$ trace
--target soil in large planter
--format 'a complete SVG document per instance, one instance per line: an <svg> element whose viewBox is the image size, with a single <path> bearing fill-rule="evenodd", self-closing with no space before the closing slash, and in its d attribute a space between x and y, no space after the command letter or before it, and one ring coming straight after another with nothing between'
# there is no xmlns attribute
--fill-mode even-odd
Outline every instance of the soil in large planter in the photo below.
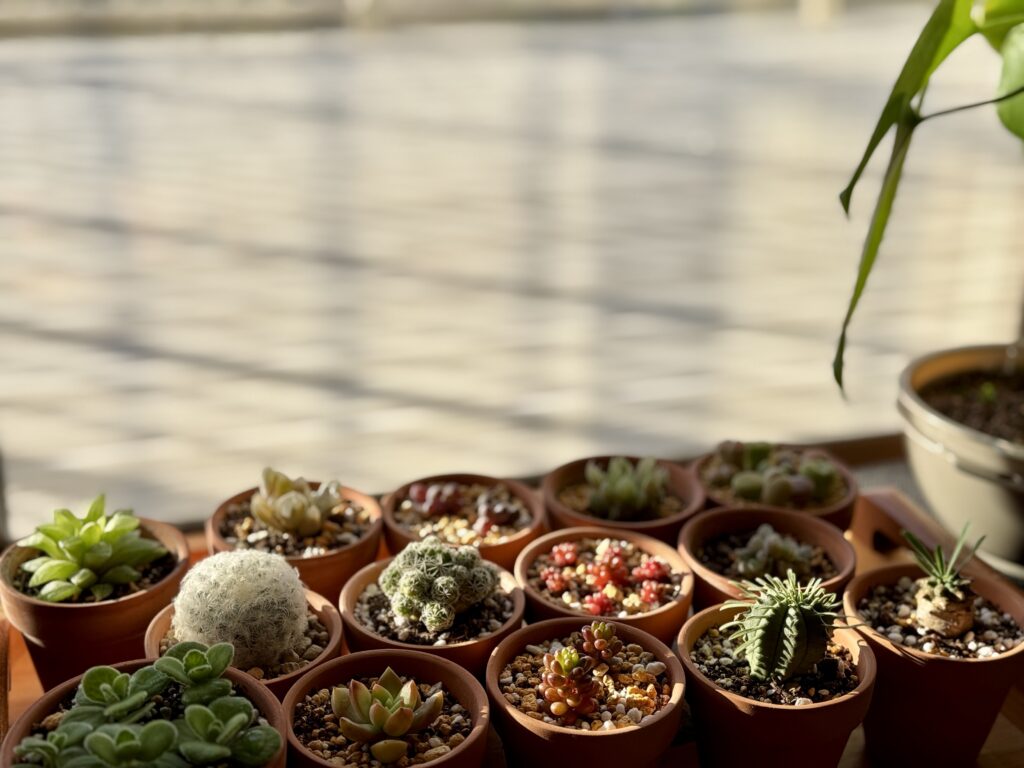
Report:
<svg viewBox="0 0 1024 768"><path fill-rule="evenodd" d="M764 524L758 528L726 533L713 537L703 543L696 553L700 563L713 572L730 579L750 579L769 574L782 578L789 569L796 570L802 579L816 578L826 581L837 575L838 570L822 546L803 543L788 534L776 532L769 524Z"/></svg>
<svg viewBox="0 0 1024 768"><path fill-rule="evenodd" d="M585 538L556 544L548 552L538 555L530 565L527 575L528 582L543 598L554 604L574 610L584 611L596 616L623 618L655 610L674 601L680 594L684 574L676 571L664 560L649 554L632 542L611 537L607 538Z"/></svg>
<svg viewBox="0 0 1024 768"><path fill-rule="evenodd" d="M997 370L964 372L944 377L922 387L918 394L929 406L945 416L970 428L995 437L1018 443L1024 443L1024 369L1009 372Z"/></svg>
<svg viewBox="0 0 1024 768"><path fill-rule="evenodd" d="M980 596L975 596L973 602L973 626L960 637L945 637L934 631L919 625L916 616L917 603L915 597L919 585L911 578L904 576L896 584L875 586L859 601L858 610L869 624L895 644L944 657L959 659L980 659L993 657L1009 651L1024 642L1024 630L1009 613L1002 612L991 602Z"/></svg>
<svg viewBox="0 0 1024 768"><path fill-rule="evenodd" d="M527 529L534 523L533 513L525 503L513 494L508 486L500 482L491 484L450 481L429 483L417 482L409 486L404 498L397 502L394 510L395 521L414 537L421 539L433 535L447 543L457 545L486 546L500 544Z"/></svg>
<svg viewBox="0 0 1024 768"><path fill-rule="evenodd" d="M341 732L331 706L331 689L324 688L309 693L296 704L293 727L296 736L302 745L316 756L339 766L360 766L381 765L370 753L371 743L348 740ZM423 702L440 690L444 697L440 715L424 729L402 736L409 746L406 756L389 765L397 768L428 763L446 755L466 740L473 727L472 718L466 710L440 682L432 684L416 681ZM355 678L371 689L379 678ZM347 685L348 681L339 680L337 685ZM408 678L402 678L404 684Z"/></svg>
<svg viewBox="0 0 1024 768"><path fill-rule="evenodd" d="M568 636L528 645L501 670L498 679L500 690L510 704L528 716L556 726L589 731L610 731L638 726L668 704L672 691L665 664L657 659L653 653L636 644L624 644L611 658L599 659L592 673L596 686L591 695L595 705L592 712L580 714L571 709L564 714L556 711L557 705L548 699L540 682L545 679L545 658L580 641L581 633L575 632Z"/></svg>

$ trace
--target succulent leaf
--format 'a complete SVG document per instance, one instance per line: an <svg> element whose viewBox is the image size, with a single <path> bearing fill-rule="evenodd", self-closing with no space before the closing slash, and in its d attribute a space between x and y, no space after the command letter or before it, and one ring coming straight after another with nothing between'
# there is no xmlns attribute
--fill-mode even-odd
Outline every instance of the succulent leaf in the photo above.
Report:
<svg viewBox="0 0 1024 768"><path fill-rule="evenodd" d="M657 511L666 494L668 472L651 457L642 458L635 465L626 457L614 457L609 460L606 470L593 460L588 462L584 469L584 477L590 489L588 509L595 516L610 520L634 520Z"/></svg>

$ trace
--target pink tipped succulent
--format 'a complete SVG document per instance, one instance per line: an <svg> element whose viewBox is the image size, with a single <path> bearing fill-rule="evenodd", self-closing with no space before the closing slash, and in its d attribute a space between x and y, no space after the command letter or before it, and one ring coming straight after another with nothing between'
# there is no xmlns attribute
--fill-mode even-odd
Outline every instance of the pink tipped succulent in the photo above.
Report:
<svg viewBox="0 0 1024 768"><path fill-rule="evenodd" d="M578 545L574 542L563 542L554 546L550 553L550 558L557 566L562 567L575 565L577 561L579 552Z"/></svg>
<svg viewBox="0 0 1024 768"><path fill-rule="evenodd" d="M670 566L661 559L651 557L632 569L632 578L636 581L645 581L649 580L658 581L662 581L666 579L670 576L671 572Z"/></svg>
<svg viewBox="0 0 1024 768"><path fill-rule="evenodd" d="M598 616L611 615L615 610L615 604L613 600L602 592L599 592L587 595L583 598L583 609L593 615Z"/></svg>

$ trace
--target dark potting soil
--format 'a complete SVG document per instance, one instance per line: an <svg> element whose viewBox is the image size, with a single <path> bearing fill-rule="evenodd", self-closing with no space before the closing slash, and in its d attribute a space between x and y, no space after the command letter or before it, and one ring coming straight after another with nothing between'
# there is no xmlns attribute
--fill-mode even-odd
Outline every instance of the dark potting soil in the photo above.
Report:
<svg viewBox="0 0 1024 768"><path fill-rule="evenodd" d="M78 597L62 601L63 604L84 604L100 602L106 602L129 596L138 592L144 591L154 586L170 574L178 563L173 553L169 553L142 568L142 577L135 583L114 585L112 594L103 601L96 601L88 589L83 590ZM12 579L14 588L26 595L37 598L42 588L28 587L32 575L20 569Z"/></svg>
<svg viewBox="0 0 1024 768"><path fill-rule="evenodd" d="M737 557L737 550L745 548L757 529L751 529L744 532L724 534L710 539L699 548L697 555L701 563L717 574L733 579L750 578L749 574L741 573ZM800 575L809 578L819 578L824 581L834 577L839 572L822 547L814 546L809 564L809 573ZM786 568L780 568L781 573L772 570L768 572L784 578Z"/></svg>
<svg viewBox="0 0 1024 768"><path fill-rule="evenodd" d="M972 429L1013 442L1024 442L1024 370L1016 370L1010 373L997 370L968 372L945 377L927 385L920 390L920 395L925 402L940 413Z"/></svg>
<svg viewBox="0 0 1024 768"><path fill-rule="evenodd" d="M363 626L383 637L396 641L425 646L448 645L482 638L497 631L513 614L514 605L511 596L501 590L476 605L457 615L454 625L450 629L437 633L428 632L421 623L398 623L387 596L376 584L370 584L358 598L355 611L356 617Z"/></svg>
<svg viewBox="0 0 1024 768"><path fill-rule="evenodd" d="M599 521L605 519L591 513L589 509L591 490L590 486L584 483L567 486L558 493L558 500L577 513L588 515ZM632 521L636 522L661 520L681 512L685 507L684 501L675 496L666 495L656 509L645 509ZM617 522L627 522L623 520Z"/></svg>
<svg viewBox="0 0 1024 768"><path fill-rule="evenodd" d="M367 533L372 523L367 512L360 505L345 499L345 508L334 512L328 517L321 532L315 536L299 537L269 528L261 521L250 514L250 500L228 505L219 532L227 543L241 549L252 549L290 557L312 557L322 555L355 543Z"/></svg>
<svg viewBox="0 0 1024 768"><path fill-rule="evenodd" d="M341 732L330 704L330 690L326 688L306 695L305 699L297 703L294 716L294 730L299 741L318 757L339 766L361 766L380 765L369 752L370 743L350 742ZM444 693L441 715L425 729L401 737L410 745L406 756L389 765L397 768L429 762L443 756L466 740L472 729L472 721L464 709L440 683L432 685L416 682L423 700L440 690ZM361 682L371 688L378 678L359 678ZM347 685L348 681L339 680L337 685Z"/></svg>
<svg viewBox="0 0 1024 768"><path fill-rule="evenodd" d="M825 659L819 662L814 672L797 676L785 681L776 680L758 681L750 677L749 664L742 656L736 653L734 644L716 628L712 628L697 640L691 652L691 658L705 677L723 689L735 694L766 703L798 706L829 701L852 691L860 684L851 652L837 643L829 642Z"/></svg>

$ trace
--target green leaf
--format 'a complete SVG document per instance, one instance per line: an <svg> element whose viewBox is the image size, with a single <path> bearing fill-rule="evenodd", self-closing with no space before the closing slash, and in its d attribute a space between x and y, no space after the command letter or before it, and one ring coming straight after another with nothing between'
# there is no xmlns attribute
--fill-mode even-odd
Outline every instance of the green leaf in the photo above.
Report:
<svg viewBox="0 0 1024 768"><path fill-rule="evenodd" d="M114 584L129 584L141 579L141 574L138 570L127 565L120 565L105 571L102 575L103 582Z"/></svg>
<svg viewBox="0 0 1024 768"><path fill-rule="evenodd" d="M112 686L120 674L116 669L108 666L96 666L86 671L79 686L79 697L83 696L89 701L97 703L106 703L103 693L103 686Z"/></svg>
<svg viewBox="0 0 1024 768"><path fill-rule="evenodd" d="M276 730L267 726L257 726L249 729L236 738L232 746L231 753L237 762L245 766L263 766L271 759L281 746L281 736Z"/></svg>
<svg viewBox="0 0 1024 768"><path fill-rule="evenodd" d="M85 517L85 522L98 521L104 517L105 501L105 494L101 494L92 502L88 511Z"/></svg>
<svg viewBox="0 0 1024 768"><path fill-rule="evenodd" d="M139 527L139 520L129 512L120 511L107 520L102 536L102 540L110 542L115 541L123 535L136 529Z"/></svg>
<svg viewBox="0 0 1024 768"><path fill-rule="evenodd" d="M219 678L186 688L182 694L182 700L185 705L196 704L206 704L224 696L229 695L232 691L232 686L229 680L223 678Z"/></svg>
<svg viewBox="0 0 1024 768"><path fill-rule="evenodd" d="M51 538L39 532L34 533L16 542L18 546L38 549L44 552L51 557L58 559L64 559L63 553L57 543Z"/></svg>
<svg viewBox="0 0 1024 768"><path fill-rule="evenodd" d="M118 763L117 745L113 737L104 732L95 732L86 737L85 742L86 748L93 754L99 757L108 763L114 765Z"/></svg>
<svg viewBox="0 0 1024 768"><path fill-rule="evenodd" d="M75 561L81 563L87 549L87 545L80 536L75 535L67 538L59 542L59 545L66 556L65 559L70 559Z"/></svg>
<svg viewBox="0 0 1024 768"><path fill-rule="evenodd" d="M183 641L175 644L168 649L164 656L170 658L177 659L182 662L190 650L198 650L205 653L209 649L205 644L193 641Z"/></svg>
<svg viewBox="0 0 1024 768"><path fill-rule="evenodd" d="M113 585L105 583L100 583L92 586L90 590L93 596L98 601L106 600L113 592Z"/></svg>
<svg viewBox="0 0 1024 768"><path fill-rule="evenodd" d="M138 691L145 691L150 697L163 691L166 687L169 681L167 676L153 666L147 666L138 670L131 675L128 689L130 693L134 693Z"/></svg>
<svg viewBox="0 0 1024 768"><path fill-rule="evenodd" d="M80 589L85 589L94 585L97 581L97 577L94 571L87 568L83 568L76 571L70 578L71 583Z"/></svg>
<svg viewBox="0 0 1024 768"><path fill-rule="evenodd" d="M54 523L66 531L66 535L74 535L78 533L84 522L84 521L76 517L70 510L61 508L54 511Z"/></svg>
<svg viewBox="0 0 1024 768"><path fill-rule="evenodd" d="M102 535L103 529L101 524L96 522L89 522L83 526L79 534L86 547L91 547L99 542Z"/></svg>
<svg viewBox="0 0 1024 768"><path fill-rule="evenodd" d="M36 529L39 532L58 542L69 537L74 535L74 531L69 531L59 525L53 524L39 524Z"/></svg>
<svg viewBox="0 0 1024 768"><path fill-rule="evenodd" d="M206 654L207 660L212 669L212 673L214 677L220 677L231 663L234 655L234 647L229 643L218 643L210 647Z"/></svg>
<svg viewBox="0 0 1024 768"><path fill-rule="evenodd" d="M184 685L190 685L191 681L188 676L184 666L179 659L167 655L154 661L153 665L158 671Z"/></svg>
<svg viewBox="0 0 1024 768"><path fill-rule="evenodd" d="M142 751L140 756L144 759L152 761L173 747L177 739L177 732L173 725L167 721L158 720L149 723L142 727L139 736L142 746Z"/></svg>
<svg viewBox="0 0 1024 768"><path fill-rule="evenodd" d="M29 587L36 587L54 581L66 581L79 570L79 566L73 561L51 559L49 562L44 564L35 571L28 584Z"/></svg>
<svg viewBox="0 0 1024 768"><path fill-rule="evenodd" d="M842 326L833 363L833 374L838 385L842 388L844 357L848 328L874 265L891 212L916 123L916 118L907 117L898 126L892 152L869 228L862 252L855 285Z"/></svg>
<svg viewBox="0 0 1024 768"><path fill-rule="evenodd" d="M191 730L198 736L204 740L209 740L211 726L217 721L217 718L211 710L204 706L200 705L191 705L186 708L185 713L185 720Z"/></svg>
<svg viewBox="0 0 1024 768"><path fill-rule="evenodd" d="M1024 22L1024 0L987 0L983 5L975 9L975 22L979 30L996 51L1001 51L1008 32L1015 26Z"/></svg>
<svg viewBox="0 0 1024 768"><path fill-rule="evenodd" d="M1024 23L1009 30L1002 47L1003 67L997 95L1002 96L1024 88ZM1024 139L1024 94L1020 94L997 104L997 113L1004 126L1018 137Z"/></svg>
<svg viewBox="0 0 1024 768"><path fill-rule="evenodd" d="M222 745L206 743L201 741L184 741L178 745L178 750L187 761L194 765L206 765L224 760L232 756L231 749Z"/></svg>
<svg viewBox="0 0 1024 768"><path fill-rule="evenodd" d="M80 592L79 588L67 581L58 580L48 582L40 591L38 595L39 599L49 602L61 602L76 597Z"/></svg>
<svg viewBox="0 0 1024 768"><path fill-rule="evenodd" d="M82 553L81 562L85 567L98 570L105 566L108 560L113 553L113 549L109 543L100 541L90 547Z"/></svg>
<svg viewBox="0 0 1024 768"><path fill-rule="evenodd" d="M240 696L225 696L210 703L209 710L222 722L226 722L239 715L244 715L247 722L252 720L254 710L253 706L249 700Z"/></svg>
<svg viewBox="0 0 1024 768"><path fill-rule="evenodd" d="M862 157L848 185L840 194L840 200L844 209L848 214L853 191L878 145L891 128L898 123L911 105L912 99L924 89L932 73L957 46L977 31L971 16L972 0L941 0L916 41L894 85Z"/></svg>
<svg viewBox="0 0 1024 768"><path fill-rule="evenodd" d="M45 564L52 561L52 557L44 555L30 560L21 565L21 570L22 570L28 573L33 573Z"/></svg>

